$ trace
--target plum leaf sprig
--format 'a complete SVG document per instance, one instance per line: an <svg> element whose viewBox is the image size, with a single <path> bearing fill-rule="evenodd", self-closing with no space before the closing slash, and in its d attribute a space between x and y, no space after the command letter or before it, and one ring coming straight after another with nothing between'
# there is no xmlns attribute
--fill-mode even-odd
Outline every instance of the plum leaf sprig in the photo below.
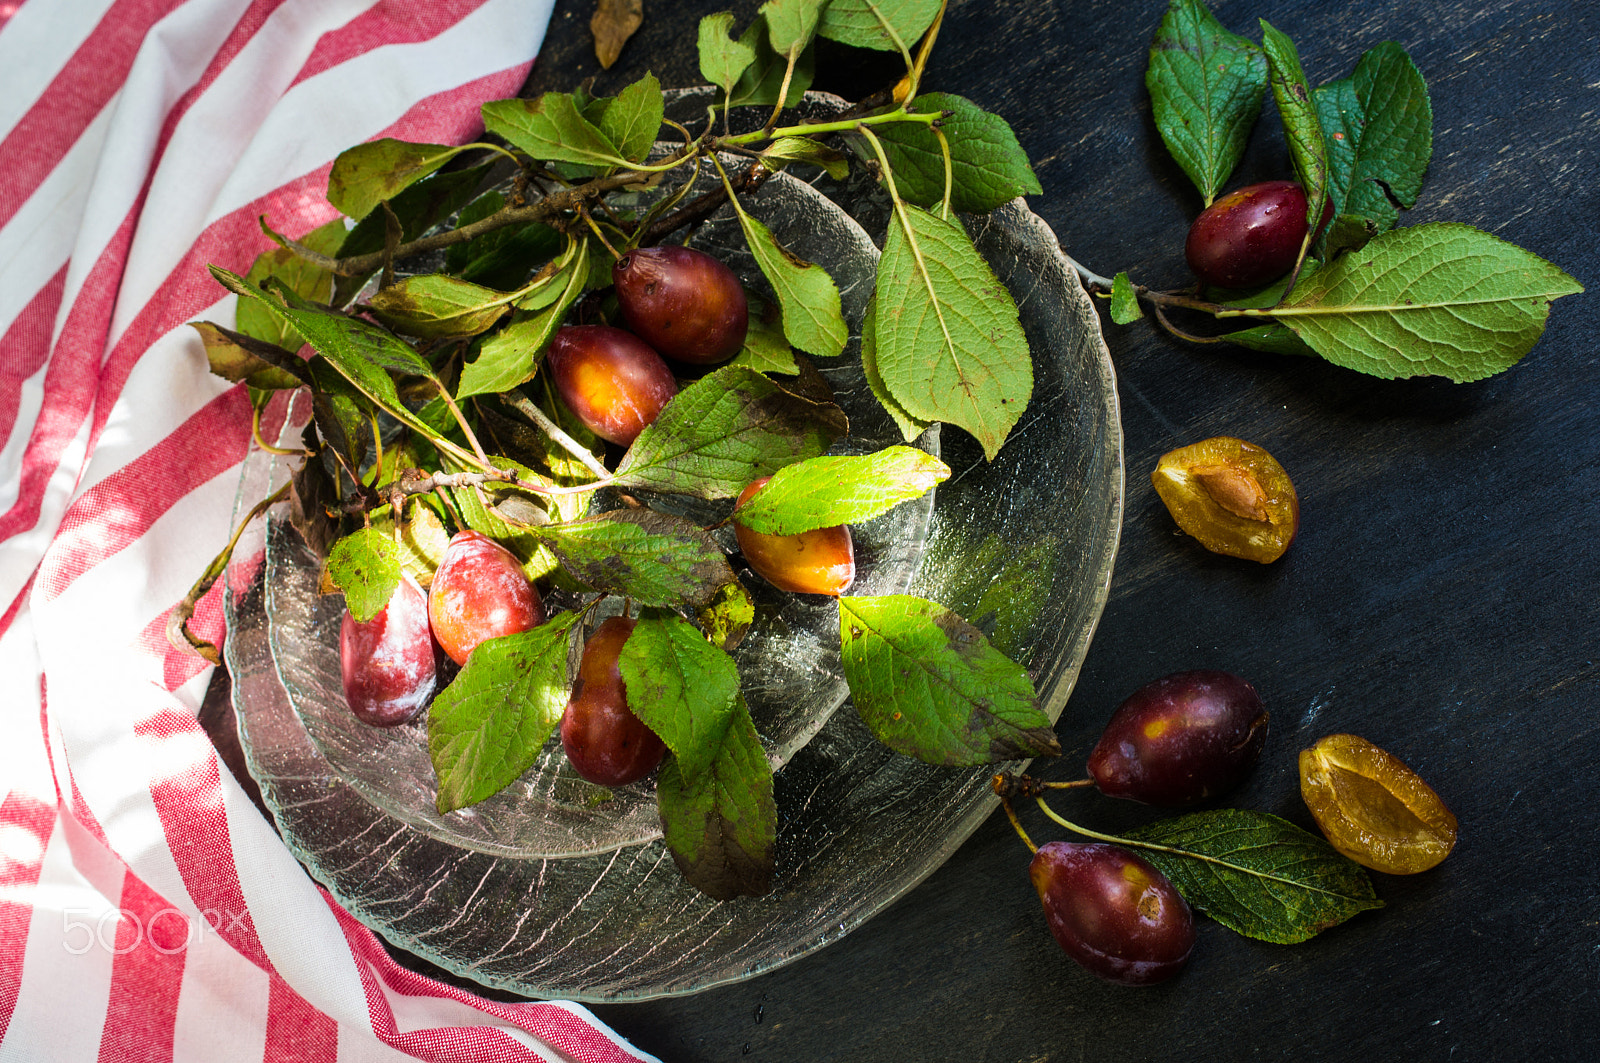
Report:
<svg viewBox="0 0 1600 1063"><path fill-rule="evenodd" d="M689 883L718 900L769 891L778 823L769 758L745 700L734 650L757 614L712 525L682 515L683 500L739 500L724 510L751 568L778 588L837 597L845 678L868 725L892 748L937 764L986 764L1060 752L1027 671L948 607L908 595L854 596L849 527L930 492L951 473L941 460L912 445L842 455L850 423L807 358L836 359L851 339L835 278L785 247L745 203L776 172L811 166L837 181L855 169L875 178L889 201L889 230L862 339L869 383L910 444L935 422L966 430L993 459L1032 396L1031 356L1014 301L976 250L956 212L985 212L1040 187L1009 125L960 96L917 92L944 13L940 0L770 0L737 38L732 14L712 15L699 25L700 70L716 91L694 130L668 117L662 86L650 74L606 97L587 87L483 104L488 141L454 147L380 139L344 151L331 170L327 199L345 217L295 239L261 225L274 244L245 275L214 265L212 275L240 299L235 327L197 322L214 371L249 386L259 430L259 414L277 391L307 392L312 412L289 488L291 522L326 560L324 589L341 591L370 645L415 634L396 602L427 586L433 633L462 667L454 677L395 673L375 685L404 687L406 714L424 704L440 814L478 803L527 772L557 732L578 775L619 786L660 764L655 791L667 846ZM810 83L814 38L902 54L906 74L898 85L823 121L788 117ZM670 240L729 209L772 296L746 292L726 266ZM573 644L605 613L616 613L588 634L577 681L568 673ZM508 586L521 606L500 609Z"/></svg>
<svg viewBox="0 0 1600 1063"><path fill-rule="evenodd" d="M1385 379L1435 374L1459 383L1481 379L1509 369L1531 350L1542 334L1552 300L1584 290L1571 276L1530 252L1463 223L1430 223L1396 229L1400 210L1416 206L1433 147L1431 103L1423 76L1398 42L1383 42L1365 53L1349 76L1312 88L1293 40L1262 19L1260 44L1226 30L1201 0L1172 0L1152 45L1146 80L1162 141L1199 191L1205 208L1191 230L1187 256L1201 283L1193 292L1161 292L1134 283L1124 272L1109 280L1084 271L1085 281L1110 297L1112 321L1126 325L1142 316L1141 301L1149 305L1157 323L1180 339L1229 343L1267 352L1319 356L1334 364ZM1269 89L1283 124L1303 207L1247 209L1238 197L1260 196L1260 185L1216 198L1241 156ZM1176 308L1251 327L1201 337L1173 324L1168 313ZM1246 278L1251 290L1233 290L1235 276Z"/></svg>

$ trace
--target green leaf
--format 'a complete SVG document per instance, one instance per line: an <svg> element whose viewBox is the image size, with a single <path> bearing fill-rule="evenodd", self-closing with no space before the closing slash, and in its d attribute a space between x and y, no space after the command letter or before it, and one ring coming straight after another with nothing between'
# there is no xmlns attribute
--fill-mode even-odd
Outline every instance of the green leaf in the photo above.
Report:
<svg viewBox="0 0 1600 1063"><path fill-rule="evenodd" d="M755 50L749 45L732 39L730 35L734 17L731 12L719 12L702 18L698 27L698 47L699 67L702 77L709 83L722 88L730 94L744 72L754 62Z"/></svg>
<svg viewBox="0 0 1600 1063"><path fill-rule="evenodd" d="M468 486L451 489L450 496L461 519L470 530L479 532L493 539L508 550L521 562L523 571L530 581L540 580L559 568L559 561L549 549L535 527L525 520L509 518L500 506L490 504L488 494L475 487ZM534 482L543 479L530 470L519 469L519 474ZM499 457L496 462L503 467L517 467L515 463Z"/></svg>
<svg viewBox="0 0 1600 1063"><path fill-rule="evenodd" d="M309 381L309 372L296 354L284 348L208 322L190 322L205 346L211 372L233 383L245 382L252 388L266 390L292 389Z"/></svg>
<svg viewBox="0 0 1600 1063"><path fill-rule="evenodd" d="M1210 288L1207 293L1211 300L1224 306L1236 309L1257 309L1268 310L1283 301L1293 273L1283 276L1263 286L1253 289L1232 289ZM1296 283L1300 283L1318 269L1321 263L1316 258L1308 257L1304 261Z"/></svg>
<svg viewBox="0 0 1600 1063"><path fill-rule="evenodd" d="M311 376L311 388L315 426L322 440L336 452L344 457L346 468L360 469L372 438L372 422L377 406L348 380L320 353L307 363Z"/></svg>
<svg viewBox="0 0 1600 1063"><path fill-rule="evenodd" d="M351 147L337 157L330 172L327 195L329 202L342 213L356 221L365 217L382 201L391 199L406 187L433 173L465 149L442 145L410 143L389 137Z"/></svg>
<svg viewBox="0 0 1600 1063"><path fill-rule="evenodd" d="M1432 151L1432 110L1424 78L1404 50L1397 42L1383 42L1364 54L1350 77L1321 86L1312 95L1323 132L1330 164L1329 193L1337 212L1372 220L1381 232L1393 227L1399 216L1394 200L1407 209L1415 205Z"/></svg>
<svg viewBox="0 0 1600 1063"><path fill-rule="evenodd" d="M358 362L395 373L421 377L437 382L433 368L414 348L385 330L368 322L308 303L291 292L279 288L274 291L285 301L285 313L312 345L344 371L343 362Z"/></svg>
<svg viewBox="0 0 1600 1063"><path fill-rule="evenodd" d="M479 394L505 392L533 378L542 355L573 304L582 296L588 279L590 242L586 239L577 242L572 258L538 291L555 294L554 301L515 321L481 343L477 358L463 367L456 395L458 399Z"/></svg>
<svg viewBox="0 0 1600 1063"><path fill-rule="evenodd" d="M740 76L729 97L729 106L747 105L771 107L776 105L788 67L787 57L774 51L769 41L765 19L758 15L740 37L739 42L752 50L755 59ZM785 108L797 105L812 84L815 64L813 48L807 47L798 55L784 100Z"/></svg>
<svg viewBox="0 0 1600 1063"><path fill-rule="evenodd" d="M1244 810L1220 809L1165 820L1125 833L1127 839L1167 847L1163 850L1140 847L1138 852L1166 876L1190 905L1231 929L1252 938L1282 944L1298 943L1365 910L1381 907L1366 871L1317 837L1274 815Z"/></svg>
<svg viewBox="0 0 1600 1063"><path fill-rule="evenodd" d="M1318 353L1308 345L1288 325L1270 324L1228 333L1222 337L1229 343L1266 353L1316 357Z"/></svg>
<svg viewBox="0 0 1600 1063"><path fill-rule="evenodd" d="M941 125L951 153L952 209L970 213L986 213L1021 195L1037 195L1043 191L1010 125L1000 116L985 111L961 96L944 93L928 93L917 97L909 109L914 113L950 112ZM873 127L885 151L899 194L906 200L927 208L943 203L945 188L945 173L943 153L936 132L921 122L882 123ZM872 158L870 149L862 153Z"/></svg>
<svg viewBox="0 0 1600 1063"><path fill-rule="evenodd" d="M371 368L437 380L432 367L409 345L376 325L308 302L280 285L273 285L271 295L249 289L237 275L214 265L210 270L217 279L236 293L247 296L296 327L323 356L360 387L363 383L358 378ZM393 384L390 380L387 391L393 393ZM397 417L408 415L403 407Z"/></svg>
<svg viewBox="0 0 1600 1063"><path fill-rule="evenodd" d="M715 598L718 589L735 578L720 547L700 527L683 518L649 509L626 509L536 530L569 574L596 590L626 596L648 606L707 605Z"/></svg>
<svg viewBox="0 0 1600 1063"><path fill-rule="evenodd" d="M655 142L661 126L664 112L664 101L659 82L652 74L646 73L644 77L623 89L606 108L598 127L601 133L618 148L622 156L631 162L643 161Z"/></svg>
<svg viewBox="0 0 1600 1063"><path fill-rule="evenodd" d="M285 247L276 247L259 255L244 278L247 283L259 291L270 277L309 301L320 304L329 303L335 281L332 274ZM241 301L236 312L236 330L246 335L297 352L305 341L292 327L265 309L249 301ZM342 219L336 219L304 236L299 242L309 249L328 256L338 255L347 236Z"/></svg>
<svg viewBox="0 0 1600 1063"><path fill-rule="evenodd" d="M1027 405L1033 384L1031 353L1013 299L956 221L944 220L913 206L904 206L891 221L877 276L875 352L879 375L900 406L915 419L953 423L974 435L991 461Z"/></svg>
<svg viewBox="0 0 1600 1063"><path fill-rule="evenodd" d="M870 299L862 324L860 346L860 355L863 372L870 390L898 427L904 439L909 442L919 437L933 423L914 418L901 407L884 382L878 369L876 337L876 292Z"/></svg>
<svg viewBox="0 0 1600 1063"><path fill-rule="evenodd" d="M392 537L373 527L366 527L341 538L333 544L327 557L328 573L334 585L344 592L347 609L355 620L366 623L387 605L402 577L401 551Z"/></svg>
<svg viewBox="0 0 1600 1063"><path fill-rule="evenodd" d="M441 814L476 804L504 788L530 768L558 722L568 700L568 634L581 613L563 613L527 631L491 639L477 645L460 674L434 700L429 711L428 734L430 756L439 781L436 805Z"/></svg>
<svg viewBox="0 0 1600 1063"><path fill-rule="evenodd" d="M445 271L462 279L498 290L509 291L519 288L528 280L534 264L541 264L555 256L565 244L564 236L550 226L537 221L520 225L509 225L491 230L463 243L453 245L446 250ZM506 206L505 197L497 191L489 191L462 209L457 225L464 227L497 213Z"/></svg>
<svg viewBox="0 0 1600 1063"><path fill-rule="evenodd" d="M1484 378L1514 365L1539 340L1553 299L1583 291L1583 287L1560 269L1525 250L1464 224L1439 223L1394 230L1376 237L1360 253L1343 255L1299 283L1286 301L1270 311L1270 317L1289 326L1320 355L1335 364L1385 378L1439 374L1459 383ZM1234 312L1265 317L1265 311Z"/></svg>
<svg viewBox="0 0 1600 1063"><path fill-rule="evenodd" d="M1127 325L1144 317L1133 285L1126 272L1118 272L1113 279L1110 307L1110 315L1113 322L1119 325Z"/></svg>
<svg viewBox="0 0 1600 1063"><path fill-rule="evenodd" d="M983 764L1060 753L1060 746L1025 671L990 645L977 629L943 606L917 597L842 597L839 602L843 669L856 707L872 732L892 749L934 764L950 766Z"/></svg>
<svg viewBox="0 0 1600 1063"><path fill-rule="evenodd" d="M1267 86L1267 60L1256 44L1225 29L1201 0L1172 0L1152 44L1145 81L1151 96L1153 116L1166 147L1201 192L1205 205L1209 207L1242 157L1251 130L1260 113Z"/></svg>
<svg viewBox="0 0 1600 1063"><path fill-rule="evenodd" d="M532 100L518 98L487 102L481 106L486 131L501 137L536 160L550 162L564 162L604 166L627 165L616 145L580 113L572 94L548 92Z"/></svg>
<svg viewBox="0 0 1600 1063"><path fill-rule="evenodd" d="M624 645L618 661L630 708L669 747L686 781L697 781L709 770L724 741L739 699L740 678L737 666L727 653L708 642L700 632L674 614L646 615L639 620Z"/></svg>
<svg viewBox="0 0 1600 1063"><path fill-rule="evenodd" d="M796 162L820 167L834 180L844 180L849 174L848 158L845 154L821 144L807 137L787 136L777 138L760 153L761 160L768 169L779 170L787 163Z"/></svg>
<svg viewBox="0 0 1600 1063"><path fill-rule="evenodd" d="M1269 66L1269 82L1281 117L1297 177L1307 196L1307 221L1313 230L1320 225L1329 185L1329 165L1327 149L1309 85L1300 63L1298 52L1291 39L1262 19L1263 47Z"/></svg>
<svg viewBox="0 0 1600 1063"><path fill-rule="evenodd" d="M773 848L778 828L771 769L745 703L740 697L709 769L691 781L672 755L663 764L656 785L665 841L681 873L690 884L718 901L740 896L762 896L770 891L774 869Z"/></svg>
<svg viewBox="0 0 1600 1063"><path fill-rule="evenodd" d="M402 526L398 541L399 559L403 571L426 587L431 581L432 575L442 561L451 536L434 510L418 499L412 499L406 507L408 517ZM372 527L386 536L393 536L394 518L387 509L372 514Z"/></svg>
<svg viewBox="0 0 1600 1063"><path fill-rule="evenodd" d="M818 35L847 45L883 51L898 51L902 45L909 50L932 24L942 5L940 0L832 0L823 12L817 28Z"/></svg>
<svg viewBox="0 0 1600 1063"><path fill-rule="evenodd" d="M454 245L449 251L462 251L455 259L447 258L447 270L464 280L502 291L516 290L528 281L534 264L541 265L560 253L565 239L559 231L543 223L533 222L523 225L511 225L492 230L462 244Z"/></svg>
<svg viewBox="0 0 1600 1063"><path fill-rule="evenodd" d="M1339 213L1333 218L1323 236L1321 246L1324 257L1331 259L1340 253L1360 251L1377 233L1393 226L1381 226L1369 217Z"/></svg>
<svg viewBox="0 0 1600 1063"><path fill-rule="evenodd" d="M734 366L742 366L758 372L791 375L799 373L792 349L783 334L781 310L777 305L747 291L748 325L743 347L738 355L727 364Z"/></svg>
<svg viewBox="0 0 1600 1063"><path fill-rule="evenodd" d="M466 169L436 173L403 190L388 203L388 210L374 210L351 229L337 250L341 257L369 254L385 248L390 212L400 224L400 241L406 242L416 239L472 201L477 189L490 167L485 164ZM343 307L356 297L378 270L335 278L332 305Z"/></svg>
<svg viewBox="0 0 1600 1063"><path fill-rule="evenodd" d="M709 642L730 652L740 643L754 620L754 602L742 584L736 580L722 586L710 603L698 611L696 617Z"/></svg>
<svg viewBox="0 0 1600 1063"><path fill-rule="evenodd" d="M814 355L832 357L841 354L849 337L849 328L842 317L840 293L832 277L820 266L798 258L780 246L765 224L748 214L734 195L728 200L734 208L747 242L762 272L773 287L782 309L783 333L790 344Z"/></svg>
<svg viewBox="0 0 1600 1063"><path fill-rule="evenodd" d="M784 535L865 521L888 511L900 503L923 495L948 478L951 470L942 460L921 450L904 446L891 446L864 456L821 456L783 467L736 511L738 523L757 532Z"/></svg>
<svg viewBox="0 0 1600 1063"><path fill-rule="evenodd" d="M402 334L431 339L470 337L487 330L509 310L503 293L442 274L423 274L402 279L373 294L367 307L381 323Z"/></svg>
<svg viewBox="0 0 1600 1063"><path fill-rule="evenodd" d="M338 371L374 403L409 426L434 435L401 401L390 371L436 379L428 363L404 342L375 325L306 304L291 293L278 288L278 293L293 304L286 306L248 286L239 276L214 265L209 270L224 286L271 309L298 330Z"/></svg>
<svg viewBox="0 0 1600 1063"><path fill-rule="evenodd" d="M787 56L792 50L803 49L809 45L815 33L819 17L828 0L767 0L758 11L767 24L769 44L776 53Z"/></svg>
<svg viewBox="0 0 1600 1063"><path fill-rule="evenodd" d="M661 490L711 499L737 496L751 480L773 473L790 462L823 454L848 431L848 422L837 406L812 402L786 391L751 369L724 366L683 389L633 443L614 474L617 486Z"/></svg>

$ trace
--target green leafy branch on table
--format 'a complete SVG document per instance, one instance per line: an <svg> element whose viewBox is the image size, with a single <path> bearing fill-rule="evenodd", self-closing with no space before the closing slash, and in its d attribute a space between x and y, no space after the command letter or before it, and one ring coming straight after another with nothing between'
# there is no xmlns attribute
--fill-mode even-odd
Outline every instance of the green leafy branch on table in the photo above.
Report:
<svg viewBox="0 0 1600 1063"><path fill-rule="evenodd" d="M1312 89L1293 41L1262 19L1260 45L1225 29L1201 0L1172 0L1151 48L1146 77L1156 124L1168 149L1211 207L1240 159L1269 89L1283 122L1295 176L1306 194L1306 234L1287 276L1256 291L1204 290L1166 294L1133 283L1124 272L1109 280L1089 274L1087 281L1110 295L1112 320L1126 325L1142 316L1140 301L1149 303L1159 324L1185 339L1229 343L1272 353L1320 356L1331 363L1383 378L1436 375L1465 383L1506 370L1530 351L1542 333L1552 300L1584 290L1573 278L1541 258L1473 227L1437 222L1396 230L1400 209L1416 205L1432 151L1432 111L1424 78L1399 43L1385 42L1367 51L1349 76ZM1201 338L1174 327L1166 314L1171 307L1200 311L1251 327ZM1332 221L1319 232L1318 224L1331 204Z"/></svg>

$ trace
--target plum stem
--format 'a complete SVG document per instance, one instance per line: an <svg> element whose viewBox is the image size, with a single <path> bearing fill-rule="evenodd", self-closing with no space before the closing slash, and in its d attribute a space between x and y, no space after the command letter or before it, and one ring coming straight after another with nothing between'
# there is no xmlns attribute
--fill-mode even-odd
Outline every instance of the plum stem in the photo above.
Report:
<svg viewBox="0 0 1600 1063"><path fill-rule="evenodd" d="M461 429L474 454L486 468L491 464L468 422L464 417L460 409L446 387L441 384L437 388L438 394Z"/></svg>
<svg viewBox="0 0 1600 1063"><path fill-rule="evenodd" d="M787 98L801 48L798 41L789 49L785 72L774 108L764 128L769 135L776 127Z"/></svg>
<svg viewBox="0 0 1600 1063"><path fill-rule="evenodd" d="M244 530L260 515L273 505L289 497L291 483L285 482L273 493L256 504L238 525L224 549L215 557L200 578L191 588L188 593L168 614L166 622L166 637L175 648L198 655L213 665L221 665L223 661L216 645L199 637L189 630L188 623L193 616L198 602L225 572Z"/></svg>
<svg viewBox="0 0 1600 1063"><path fill-rule="evenodd" d="M948 0L942 0L940 8L929 29L924 36L908 74L906 95L900 101L902 106L908 105L915 97L919 89L930 55L939 35L948 5Z"/></svg>
<svg viewBox="0 0 1600 1063"><path fill-rule="evenodd" d="M597 476L603 479L609 478L611 474L588 449L584 447L562 429L532 401L517 392L507 392L502 396L511 406L530 420L555 442Z"/></svg>
<svg viewBox="0 0 1600 1063"><path fill-rule="evenodd" d="M1005 795L1000 796L1001 804L1013 828L1022 840L1032 852L1037 852L1038 848L1021 824L1010 801Z"/></svg>
<svg viewBox="0 0 1600 1063"><path fill-rule="evenodd" d="M591 215L586 205L580 205L578 209L579 215L592 231L595 236L610 254L614 260L620 259L621 255L609 242Z"/></svg>
<svg viewBox="0 0 1600 1063"><path fill-rule="evenodd" d="M261 421L262 407L254 406L252 413L252 434L254 441L260 449L268 453L287 456L307 456L310 452L302 448L285 448L274 445L266 441L261 434Z"/></svg>
<svg viewBox="0 0 1600 1063"><path fill-rule="evenodd" d="M942 219L948 220L950 215L953 179L952 157L949 142L941 128L934 126L933 130L939 143L942 156L944 184L940 215Z"/></svg>
<svg viewBox="0 0 1600 1063"><path fill-rule="evenodd" d="M1078 834L1097 840L1116 844L1133 845L1143 845L1144 843L1133 842L1113 835L1104 834L1080 826L1066 819L1055 812L1045 801L1042 795L1034 794L1036 802L1047 817L1066 829ZM1145 847L1162 848L1158 846L1147 846Z"/></svg>
<svg viewBox="0 0 1600 1063"><path fill-rule="evenodd" d="M1192 334L1175 326L1168 318L1160 302L1153 301L1151 305L1153 314L1158 323L1170 334L1178 338L1193 343L1204 344L1224 342L1223 337L1209 337Z"/></svg>
<svg viewBox="0 0 1600 1063"><path fill-rule="evenodd" d="M1062 249L1061 252L1062 256L1077 273L1086 288L1103 290L1108 292L1112 289L1114 281L1095 272L1080 263Z"/></svg>

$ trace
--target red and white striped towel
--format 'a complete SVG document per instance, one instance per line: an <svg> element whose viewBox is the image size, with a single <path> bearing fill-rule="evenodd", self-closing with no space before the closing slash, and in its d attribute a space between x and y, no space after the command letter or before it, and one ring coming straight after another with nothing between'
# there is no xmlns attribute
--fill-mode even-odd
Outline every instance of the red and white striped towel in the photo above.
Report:
<svg viewBox="0 0 1600 1063"><path fill-rule="evenodd" d="M265 213L279 231L304 232L335 216L322 196L332 159L347 145L382 135L436 143L462 142L479 133L479 103L517 92L540 45L553 0L0 0L0 736L0 1061L263 1060L647 1060L575 1004L497 1004L406 971L304 874L222 764L195 718L211 669L166 645L164 618L226 538L250 421L246 394L212 376L189 320L233 321L233 301L205 272L211 262L242 273L268 244L256 222ZM215 591L198 610L195 628L215 641L223 632Z"/></svg>

